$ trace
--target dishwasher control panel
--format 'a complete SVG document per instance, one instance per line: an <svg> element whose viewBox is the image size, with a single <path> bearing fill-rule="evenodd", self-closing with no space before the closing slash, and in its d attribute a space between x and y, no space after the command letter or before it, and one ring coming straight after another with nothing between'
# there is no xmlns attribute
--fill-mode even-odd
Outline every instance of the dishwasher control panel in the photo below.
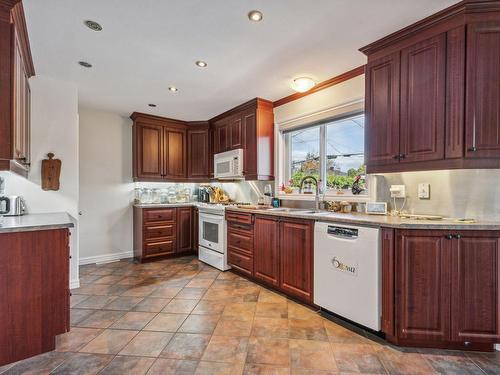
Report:
<svg viewBox="0 0 500 375"><path fill-rule="evenodd" d="M358 236L358 229L352 228L348 228L336 226L329 225L327 230L328 234L333 235L338 237L351 238L357 238Z"/></svg>

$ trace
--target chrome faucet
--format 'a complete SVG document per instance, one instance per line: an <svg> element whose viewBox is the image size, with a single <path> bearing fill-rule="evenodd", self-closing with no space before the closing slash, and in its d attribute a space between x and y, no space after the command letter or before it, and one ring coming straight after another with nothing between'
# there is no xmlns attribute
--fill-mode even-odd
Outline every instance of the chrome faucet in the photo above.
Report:
<svg viewBox="0 0 500 375"><path fill-rule="evenodd" d="M300 185L299 192L302 193L303 187L304 182L308 180L312 180L315 184L315 210L317 213L320 209L319 192L319 186L318 181L315 177L311 176L306 176L301 180Z"/></svg>

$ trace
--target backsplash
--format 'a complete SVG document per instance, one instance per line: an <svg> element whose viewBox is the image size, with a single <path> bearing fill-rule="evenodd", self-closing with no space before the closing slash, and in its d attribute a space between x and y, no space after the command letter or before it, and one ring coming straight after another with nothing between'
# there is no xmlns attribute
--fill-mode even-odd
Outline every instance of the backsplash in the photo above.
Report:
<svg viewBox="0 0 500 375"><path fill-rule="evenodd" d="M448 217L465 217L486 220L500 220L500 190L498 186L500 182L500 170L448 170L383 174L386 186L381 185L377 195L385 201L390 202L389 186L393 184L405 184L407 199L405 208L409 213L442 215ZM418 183L430 183L430 199L419 199L417 193ZM402 203L400 199L398 205Z"/></svg>

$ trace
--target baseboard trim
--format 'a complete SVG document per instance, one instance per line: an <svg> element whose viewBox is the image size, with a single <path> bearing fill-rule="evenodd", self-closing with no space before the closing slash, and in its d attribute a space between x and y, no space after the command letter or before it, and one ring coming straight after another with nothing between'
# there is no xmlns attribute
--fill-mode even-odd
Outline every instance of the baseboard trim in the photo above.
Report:
<svg viewBox="0 0 500 375"><path fill-rule="evenodd" d="M133 251L127 251L125 252L115 253L96 256L88 257L80 257L79 261L79 265L83 265L99 263L104 263L108 262L117 261L121 259L129 258L133 257Z"/></svg>
<svg viewBox="0 0 500 375"><path fill-rule="evenodd" d="M70 289L80 288L80 284L79 279L75 279L70 281Z"/></svg>

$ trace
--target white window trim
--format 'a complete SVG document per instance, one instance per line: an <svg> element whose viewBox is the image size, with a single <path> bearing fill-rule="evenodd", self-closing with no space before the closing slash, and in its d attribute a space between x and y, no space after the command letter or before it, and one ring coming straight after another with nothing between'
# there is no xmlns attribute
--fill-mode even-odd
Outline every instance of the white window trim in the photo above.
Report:
<svg viewBox="0 0 500 375"><path fill-rule="evenodd" d="M356 114L364 111L364 97L357 100L337 106L310 113L290 119L281 123L277 123L275 127L275 157L276 175L278 178L275 184L275 196L280 199L287 200L314 201L315 197L314 194L286 194L281 191L281 184L285 181L289 182L286 178L287 171L285 157L291 157L286 151L285 140L286 135L282 131L290 131L294 129L302 127L308 123L325 122L336 117L342 117ZM336 194L334 190L326 190L326 182L323 182L324 194L324 199L334 201L366 202L375 201L376 194L375 179L371 176L367 174L366 178L369 189L368 194L364 194L356 195L347 193L345 194ZM325 160L320 160L320 167L324 176L326 171L326 164ZM320 144L320 155L322 154L321 149L325 147L322 141Z"/></svg>

